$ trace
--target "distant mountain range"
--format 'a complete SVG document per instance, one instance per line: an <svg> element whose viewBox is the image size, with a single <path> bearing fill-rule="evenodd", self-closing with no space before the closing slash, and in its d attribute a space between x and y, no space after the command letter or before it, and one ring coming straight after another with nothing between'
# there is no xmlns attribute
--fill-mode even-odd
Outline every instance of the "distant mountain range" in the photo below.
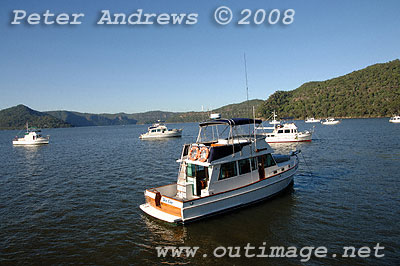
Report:
<svg viewBox="0 0 400 266"><path fill-rule="evenodd" d="M110 114L98 114L84 113L69 111L54 111L40 112L32 109L24 105L20 105L5 109L0 111L0 129L20 129L25 126L26 122L33 126L44 128L69 127L94 126L122 125L137 124L146 124L155 122L161 120L168 122L195 122L202 121L208 118L207 112L175 112L153 111L129 114L124 113ZM263 101L261 100L250 100L252 101L229 105L210 111L220 113L225 117L229 117L250 116L248 111L253 105L256 109Z"/></svg>
<svg viewBox="0 0 400 266"><path fill-rule="evenodd" d="M5 109L0 111L0 129L21 129L27 121L33 126L45 128L50 127L93 126L115 125L144 124L152 123L158 120L163 120L167 122L195 122L207 120L209 113L219 113L224 117L252 117L252 107L256 107L256 117L268 118L273 110L277 111L279 117L291 117L301 119L307 117L380 117L389 116L400 112L400 60L396 59L387 63L376 64L343 76L324 81L309 82L292 91L278 91L273 94L265 101L257 99L236 104L232 104L207 112L173 112L153 111L141 113L94 114L69 111L55 111L41 112L33 110L26 106L20 105Z"/></svg>
<svg viewBox="0 0 400 266"><path fill-rule="evenodd" d="M376 64L343 76L324 81L314 82L309 82L292 91L277 91L266 100L259 108L257 113L261 116L266 118L270 116L272 110L276 110L279 117L292 117L302 119L306 117L386 117L400 112L400 61L399 59L385 63Z"/></svg>

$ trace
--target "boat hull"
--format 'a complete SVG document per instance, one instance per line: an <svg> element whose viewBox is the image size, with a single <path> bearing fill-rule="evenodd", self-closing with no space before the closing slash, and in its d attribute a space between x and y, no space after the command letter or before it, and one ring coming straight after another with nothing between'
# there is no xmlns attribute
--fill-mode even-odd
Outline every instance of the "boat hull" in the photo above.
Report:
<svg viewBox="0 0 400 266"><path fill-rule="evenodd" d="M389 120L390 123L400 123L400 120Z"/></svg>
<svg viewBox="0 0 400 266"><path fill-rule="evenodd" d="M140 139L155 139L168 138L181 137L182 135L182 131L171 131L173 132L168 132L156 134L150 134L146 133L139 136Z"/></svg>
<svg viewBox="0 0 400 266"><path fill-rule="evenodd" d="M160 202L160 206L157 207L153 201L156 197L156 193L146 190L145 194L147 202L139 207L149 215L161 220L172 223L185 223L194 221L212 215L214 215L261 201L270 198L286 189L293 181L293 177L297 170L298 164L285 171L239 188L191 200L181 201L165 196L161 196Z"/></svg>
<svg viewBox="0 0 400 266"><path fill-rule="evenodd" d="M326 125L335 125L340 123L340 121L334 121L332 122L321 122L321 124Z"/></svg>
<svg viewBox="0 0 400 266"><path fill-rule="evenodd" d="M279 134L278 136L272 137L266 137L265 140L268 143L284 143L303 142L311 142L312 140L312 134L311 132L309 133L303 133L295 135L295 136L292 134L284 135L286 134Z"/></svg>
<svg viewBox="0 0 400 266"><path fill-rule="evenodd" d="M15 140L11 143L13 143L13 145L42 145L49 144L49 140L47 139L43 140Z"/></svg>

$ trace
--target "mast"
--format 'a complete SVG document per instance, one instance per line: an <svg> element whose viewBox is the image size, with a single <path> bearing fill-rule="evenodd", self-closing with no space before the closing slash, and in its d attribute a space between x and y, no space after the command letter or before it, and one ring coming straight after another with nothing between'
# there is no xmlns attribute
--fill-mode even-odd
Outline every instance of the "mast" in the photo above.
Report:
<svg viewBox="0 0 400 266"><path fill-rule="evenodd" d="M246 95L247 107L249 114L248 113L249 118L251 117L250 112L249 100L249 96L248 81L247 66L246 55L244 52L244 60L245 74L246 90ZM249 131L249 140L251 135L250 125L249 123L248 127Z"/></svg>

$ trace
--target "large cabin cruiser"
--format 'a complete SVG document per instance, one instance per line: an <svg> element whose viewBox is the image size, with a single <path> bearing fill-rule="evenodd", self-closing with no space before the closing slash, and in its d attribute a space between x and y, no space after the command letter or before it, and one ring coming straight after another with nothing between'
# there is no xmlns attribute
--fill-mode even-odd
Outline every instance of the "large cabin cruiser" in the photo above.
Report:
<svg viewBox="0 0 400 266"><path fill-rule="evenodd" d="M400 123L400 116L396 116L396 115L392 117L391 117L389 121L389 122L394 123Z"/></svg>
<svg viewBox="0 0 400 266"><path fill-rule="evenodd" d="M308 131L308 130L301 132L299 132L297 126L293 123L286 123L282 125L277 125L274 127L272 132L268 133L264 133L266 142L271 143L276 143L297 142L310 142L312 139L312 135L313 131Z"/></svg>
<svg viewBox="0 0 400 266"><path fill-rule="evenodd" d="M159 121L148 128L148 132L140 135L139 139L151 139L166 138L177 137L181 137L182 133L182 129L168 129L163 123Z"/></svg>
<svg viewBox="0 0 400 266"><path fill-rule="evenodd" d="M177 183L146 189L144 194L146 202L139 207L149 215L161 220L172 223L185 223L256 202L274 196L292 184L294 175L297 170L299 162L296 151L288 155L273 155L273 150L265 140L265 136L253 134L249 134L250 128L263 121L244 118L237 118L233 119L216 119L200 123L200 129L196 143L184 145L179 162L180 164ZM244 135L240 128L248 132Z"/></svg>
<svg viewBox="0 0 400 266"><path fill-rule="evenodd" d="M44 138L41 134L41 130L40 130L36 128L29 128L28 123L26 125L26 131L24 137L20 137L16 136L12 141L13 145L37 145L48 144L49 142L50 136L45 136Z"/></svg>

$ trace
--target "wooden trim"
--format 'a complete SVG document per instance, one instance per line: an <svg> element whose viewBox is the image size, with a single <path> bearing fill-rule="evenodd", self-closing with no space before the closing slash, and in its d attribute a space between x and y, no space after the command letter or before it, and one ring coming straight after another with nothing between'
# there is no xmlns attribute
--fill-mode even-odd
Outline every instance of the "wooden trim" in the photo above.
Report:
<svg viewBox="0 0 400 266"><path fill-rule="evenodd" d="M165 203L161 201L161 206L156 206L155 199L154 199L150 197L146 196L146 202L150 204L151 206L164 212L175 216L181 217L181 208L175 207ZM163 197L165 197L164 195Z"/></svg>

